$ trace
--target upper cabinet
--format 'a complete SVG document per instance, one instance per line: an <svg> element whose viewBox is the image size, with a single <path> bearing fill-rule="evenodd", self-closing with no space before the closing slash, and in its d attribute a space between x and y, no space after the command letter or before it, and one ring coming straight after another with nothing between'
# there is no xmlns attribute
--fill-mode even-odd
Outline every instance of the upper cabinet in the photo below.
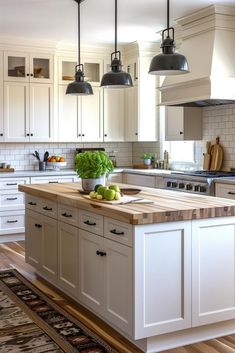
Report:
<svg viewBox="0 0 235 353"><path fill-rule="evenodd" d="M29 82L46 83L53 83L53 55L28 53L14 52L4 52L4 80L7 81Z"/></svg>
<svg viewBox="0 0 235 353"><path fill-rule="evenodd" d="M4 107L3 100L3 71L0 71L0 142L3 141L4 137L4 120L3 105ZM0 67L3 67L3 52L0 51Z"/></svg>
<svg viewBox="0 0 235 353"><path fill-rule="evenodd" d="M165 109L165 141L173 141L194 140L202 140L202 108L198 107L186 107L167 106Z"/></svg>
<svg viewBox="0 0 235 353"><path fill-rule="evenodd" d="M93 86L98 86L100 85L100 81L103 74L103 60L101 59L83 58L82 57L81 62L84 66L84 68L85 80L90 82L89 83ZM59 66L59 78L58 80L59 84L67 84L69 80L70 81L74 81L75 72L75 68L77 64L77 60L75 58L67 57L59 57L58 68Z"/></svg>

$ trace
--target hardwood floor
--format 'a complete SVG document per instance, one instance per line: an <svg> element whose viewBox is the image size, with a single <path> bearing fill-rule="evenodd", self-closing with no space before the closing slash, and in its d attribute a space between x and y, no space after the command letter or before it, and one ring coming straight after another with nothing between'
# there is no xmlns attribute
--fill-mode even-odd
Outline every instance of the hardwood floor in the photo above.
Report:
<svg viewBox="0 0 235 353"><path fill-rule="evenodd" d="M22 274L32 282L49 297L64 309L86 325L89 328L99 335L121 353L140 353L142 352L101 320L72 300L68 298L63 294L56 290L40 278L37 277L32 267L25 263L24 254L24 244L24 241L15 242L0 244L0 269L14 267ZM162 352L163 353L235 353L235 334L224 337L190 345L169 350Z"/></svg>

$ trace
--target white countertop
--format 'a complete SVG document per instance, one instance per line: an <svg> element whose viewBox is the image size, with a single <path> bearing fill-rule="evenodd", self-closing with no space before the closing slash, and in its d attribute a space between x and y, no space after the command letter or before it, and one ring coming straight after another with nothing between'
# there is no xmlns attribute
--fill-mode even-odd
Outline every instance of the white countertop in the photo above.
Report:
<svg viewBox="0 0 235 353"><path fill-rule="evenodd" d="M215 178L214 181L216 183L231 184L235 184L235 177L227 177L225 178Z"/></svg>

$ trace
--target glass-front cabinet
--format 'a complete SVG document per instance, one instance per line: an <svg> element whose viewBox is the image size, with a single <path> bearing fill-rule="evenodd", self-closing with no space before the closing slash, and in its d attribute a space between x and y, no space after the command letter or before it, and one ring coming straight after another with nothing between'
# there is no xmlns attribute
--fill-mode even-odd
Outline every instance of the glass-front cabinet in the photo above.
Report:
<svg viewBox="0 0 235 353"><path fill-rule="evenodd" d="M4 81L14 81L46 83L53 83L53 55L32 54L27 54L19 52L4 52Z"/></svg>
<svg viewBox="0 0 235 353"><path fill-rule="evenodd" d="M84 66L85 81L89 81L89 83L93 86L98 86L100 85L100 81L103 74L103 60L101 59L81 58L81 62ZM75 66L77 65L77 61L76 58L61 57L60 56L58 65L59 69L59 84L68 84L68 80L70 82L74 80L75 72Z"/></svg>

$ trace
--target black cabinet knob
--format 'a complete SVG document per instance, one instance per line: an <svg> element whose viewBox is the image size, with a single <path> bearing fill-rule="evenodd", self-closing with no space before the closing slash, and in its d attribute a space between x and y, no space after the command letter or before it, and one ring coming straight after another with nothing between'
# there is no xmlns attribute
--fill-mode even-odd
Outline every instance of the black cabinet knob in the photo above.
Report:
<svg viewBox="0 0 235 353"><path fill-rule="evenodd" d="M0 136L3 136L3 133L0 133Z"/></svg>
<svg viewBox="0 0 235 353"><path fill-rule="evenodd" d="M104 134L105 137L107 137L107 134Z"/></svg>
<svg viewBox="0 0 235 353"><path fill-rule="evenodd" d="M26 76L29 76L29 74L28 72Z"/></svg>
<svg viewBox="0 0 235 353"><path fill-rule="evenodd" d="M33 136L33 133L31 133L30 136Z"/></svg>
<svg viewBox="0 0 235 353"><path fill-rule="evenodd" d="M28 134L27 132L26 136L30 136L29 132Z"/></svg>
<svg viewBox="0 0 235 353"><path fill-rule="evenodd" d="M86 134L82 134L83 138L85 135Z"/></svg>
<svg viewBox="0 0 235 353"><path fill-rule="evenodd" d="M183 133L183 131L180 131L180 135L184 134Z"/></svg>
<svg viewBox="0 0 235 353"><path fill-rule="evenodd" d="M33 77L34 76L31 72L30 76Z"/></svg>

